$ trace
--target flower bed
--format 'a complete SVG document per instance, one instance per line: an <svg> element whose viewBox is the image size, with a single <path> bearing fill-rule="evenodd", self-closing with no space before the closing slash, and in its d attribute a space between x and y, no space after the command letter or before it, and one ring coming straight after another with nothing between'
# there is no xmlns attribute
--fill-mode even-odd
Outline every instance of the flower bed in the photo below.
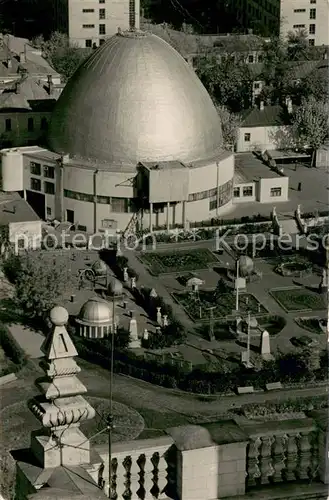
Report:
<svg viewBox="0 0 329 500"><path fill-rule="evenodd" d="M328 398L325 396L316 396L312 397L299 399L291 399L281 403L272 403L267 401L263 404L249 404L243 405L241 409L244 415L248 418L267 417L265 416L276 414L292 413L323 409L328 407Z"/></svg>
<svg viewBox="0 0 329 500"><path fill-rule="evenodd" d="M324 299L320 294L314 293L303 288L275 289L270 290L270 293L280 306L287 312L294 312L312 310L321 310L326 308L326 305Z"/></svg>
<svg viewBox="0 0 329 500"><path fill-rule="evenodd" d="M312 273L312 265L308 261L302 260L292 260L290 261L284 262L280 264L276 267L275 271L283 276L299 277L300 278L308 275Z"/></svg>
<svg viewBox="0 0 329 500"><path fill-rule="evenodd" d="M179 305L183 307L186 312L193 321L209 320L209 308L214 306L213 315L214 319L219 318L224 318L231 315L235 309L236 303L236 298L234 293L216 293L216 290L212 289L213 290L200 290L197 296L187 292L175 292L171 294ZM239 307L242 314L246 314L248 311L252 314L263 314L267 312L265 308L253 295L245 293L240 295L239 303Z"/></svg>
<svg viewBox="0 0 329 500"><path fill-rule="evenodd" d="M319 323L320 319L319 317L310 317L312 318L304 317L298 317L300 318L295 318L295 322L296 322L298 326L313 333L320 334L324 333Z"/></svg>
<svg viewBox="0 0 329 500"><path fill-rule="evenodd" d="M163 252L156 252L144 253L140 254L139 258L149 269L154 276L162 273L173 273L185 271L189 271L207 269L218 261L213 253L207 249L194 249L187 251Z"/></svg>

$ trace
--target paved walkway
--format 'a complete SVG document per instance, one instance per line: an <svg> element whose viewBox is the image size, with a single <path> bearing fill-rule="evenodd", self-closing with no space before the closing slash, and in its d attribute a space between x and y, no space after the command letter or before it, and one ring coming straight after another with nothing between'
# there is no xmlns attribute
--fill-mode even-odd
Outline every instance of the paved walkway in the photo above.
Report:
<svg viewBox="0 0 329 500"><path fill-rule="evenodd" d="M25 352L29 358L34 359L44 356L40 348L45 338L43 335L32 330L19 324L12 324L7 326L16 341Z"/></svg>

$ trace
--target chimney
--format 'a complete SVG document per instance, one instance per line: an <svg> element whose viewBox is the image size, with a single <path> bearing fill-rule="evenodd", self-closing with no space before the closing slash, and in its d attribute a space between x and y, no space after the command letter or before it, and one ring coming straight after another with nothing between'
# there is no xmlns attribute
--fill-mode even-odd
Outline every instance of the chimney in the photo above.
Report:
<svg viewBox="0 0 329 500"><path fill-rule="evenodd" d="M293 113L292 100L290 97L287 97L285 100L286 107L289 114L292 114Z"/></svg>
<svg viewBox="0 0 329 500"><path fill-rule="evenodd" d="M12 68L12 62L11 58L8 57L7 62L7 68L10 69Z"/></svg>
<svg viewBox="0 0 329 500"><path fill-rule="evenodd" d="M20 60L20 62L21 64L25 64L26 62L26 56L25 52L21 52L19 56Z"/></svg>
<svg viewBox="0 0 329 500"><path fill-rule="evenodd" d="M259 109L262 111L264 111L265 105L263 99L261 102L260 100Z"/></svg>
<svg viewBox="0 0 329 500"><path fill-rule="evenodd" d="M47 75L48 89L49 96L50 95L52 95L54 90L54 87L52 79L52 75Z"/></svg>

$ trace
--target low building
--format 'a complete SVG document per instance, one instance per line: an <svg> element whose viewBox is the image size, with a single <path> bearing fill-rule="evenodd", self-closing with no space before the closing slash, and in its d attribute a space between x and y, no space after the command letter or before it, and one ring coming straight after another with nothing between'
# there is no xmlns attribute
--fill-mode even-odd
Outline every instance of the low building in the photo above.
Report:
<svg viewBox="0 0 329 500"><path fill-rule="evenodd" d="M32 145L37 143L41 144L44 142L50 121L53 108L62 90L63 86L54 84L51 75L48 75L48 80L45 82L27 74L21 74L16 77L16 80L0 84L0 148Z"/></svg>
<svg viewBox="0 0 329 500"><path fill-rule="evenodd" d="M4 229L7 235L6 239L1 242L4 246L1 251L6 251L6 243L9 243L14 249L16 253L23 249L36 249L41 247L42 239L42 222L26 200L17 193L6 193L0 192L0 227Z"/></svg>
<svg viewBox="0 0 329 500"><path fill-rule="evenodd" d="M285 37L291 32L296 32L305 31L310 45L320 46L325 45L329 45L329 36L328 32L329 18L329 5L328 0L292 0L294 1L281 0L281 10L280 14L281 18L280 29L280 35Z"/></svg>
<svg viewBox="0 0 329 500"><path fill-rule="evenodd" d="M287 107L278 106L265 106L262 101L259 107L249 109L242 113L242 120L240 125L236 147L236 152L258 151L262 152L266 150L277 149L283 149L289 145L290 139L290 115L292 112L292 106L290 102Z"/></svg>
<svg viewBox="0 0 329 500"><path fill-rule="evenodd" d="M15 81L22 74L27 74L37 80L47 83L48 79L48 75L51 75L52 81L56 85L61 83L61 77L42 56L42 50L32 47L28 39L15 37L9 34L0 34L0 84L4 84Z"/></svg>
<svg viewBox="0 0 329 500"><path fill-rule="evenodd" d="M317 167L329 169L329 142L319 148L316 155L316 165Z"/></svg>

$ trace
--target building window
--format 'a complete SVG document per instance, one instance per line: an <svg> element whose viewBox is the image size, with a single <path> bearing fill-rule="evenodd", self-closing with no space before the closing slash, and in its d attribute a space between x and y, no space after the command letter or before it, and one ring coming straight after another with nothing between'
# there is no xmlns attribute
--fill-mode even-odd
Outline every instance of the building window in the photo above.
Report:
<svg viewBox="0 0 329 500"><path fill-rule="evenodd" d="M46 118L42 116L40 124L40 129L44 131L48 130L48 122Z"/></svg>
<svg viewBox="0 0 329 500"><path fill-rule="evenodd" d="M44 192L47 194L54 195L55 193L55 184L51 182L44 182Z"/></svg>
<svg viewBox="0 0 329 500"><path fill-rule="evenodd" d="M40 179L32 178L31 177L30 182L31 190L37 191L41 191L41 181Z"/></svg>
<svg viewBox="0 0 329 500"><path fill-rule="evenodd" d="M83 9L83 13L94 13L94 9L90 8L86 9Z"/></svg>
<svg viewBox="0 0 329 500"><path fill-rule="evenodd" d="M315 21L316 17L316 10L317 9L314 8L310 9L310 19L314 19Z"/></svg>
<svg viewBox="0 0 329 500"><path fill-rule="evenodd" d="M292 26L294 27L292 28L297 29L303 29L305 28L305 24L296 24Z"/></svg>
<svg viewBox="0 0 329 500"><path fill-rule="evenodd" d="M310 0L310 4L316 4L316 0Z"/></svg>
<svg viewBox="0 0 329 500"><path fill-rule="evenodd" d="M316 25L314 24L310 24L309 27L309 34L311 35L315 35L316 31Z"/></svg>
<svg viewBox="0 0 329 500"><path fill-rule="evenodd" d="M12 126L11 119L9 118L5 120L5 130L6 132L10 132L12 130Z"/></svg>
<svg viewBox="0 0 329 500"><path fill-rule="evenodd" d="M41 175L41 165L38 163L34 162L30 162L30 173L33 175Z"/></svg>
<svg viewBox="0 0 329 500"><path fill-rule="evenodd" d="M306 9L302 8L298 8L300 9L294 9L294 13L305 13L306 11Z"/></svg>
<svg viewBox="0 0 329 500"><path fill-rule="evenodd" d="M110 219L103 219L101 223L103 229L117 229L117 221Z"/></svg>
<svg viewBox="0 0 329 500"><path fill-rule="evenodd" d="M99 18L100 20L104 20L105 18L105 14L106 12L104 8L100 8L102 9L99 9Z"/></svg>
<svg viewBox="0 0 329 500"><path fill-rule="evenodd" d="M313 39L309 39L309 46L314 46L315 44L315 40Z"/></svg>
<svg viewBox="0 0 329 500"><path fill-rule="evenodd" d="M249 133L245 133L244 136L244 142L250 142L251 140L251 134Z"/></svg>
<svg viewBox="0 0 329 500"><path fill-rule="evenodd" d="M33 118L28 118L28 130L29 132L33 132L34 130L34 122Z"/></svg>
<svg viewBox="0 0 329 500"><path fill-rule="evenodd" d="M99 0L100 5L101 4L105 4L105 0Z"/></svg>
<svg viewBox="0 0 329 500"><path fill-rule="evenodd" d="M263 55L261 54L259 55L258 56L258 63L262 63L263 61Z"/></svg>
<svg viewBox="0 0 329 500"><path fill-rule="evenodd" d="M105 204L110 205L111 203L111 198L106 196L97 196L97 203L101 204Z"/></svg>
<svg viewBox="0 0 329 500"><path fill-rule="evenodd" d="M112 201L111 208L112 212L117 213L124 213L128 212L128 199L124 198L122 198L112 197Z"/></svg>
<svg viewBox="0 0 329 500"><path fill-rule="evenodd" d="M276 188L271 188L270 192L270 196L273 197L280 197L282 194L282 188L280 187L274 187Z"/></svg>
<svg viewBox="0 0 329 500"><path fill-rule="evenodd" d="M95 25L93 24L83 24L83 28L84 28L88 29L95 28Z"/></svg>
<svg viewBox="0 0 329 500"><path fill-rule="evenodd" d="M243 197L249 197L253 196L253 187L251 186L245 186L247 187L243 187Z"/></svg>
<svg viewBox="0 0 329 500"><path fill-rule="evenodd" d="M135 0L129 0L129 25L132 29L133 28L136 26L135 9Z"/></svg>
<svg viewBox="0 0 329 500"><path fill-rule="evenodd" d="M55 168L51 166L44 166L43 169L43 174L45 178L54 179L55 175Z"/></svg>
<svg viewBox="0 0 329 500"><path fill-rule="evenodd" d="M100 45L104 44L105 43L105 39L100 39L99 41Z"/></svg>
<svg viewBox="0 0 329 500"><path fill-rule="evenodd" d="M88 48L92 48L92 41L91 39L87 39L86 41L85 39L85 47Z"/></svg>
<svg viewBox="0 0 329 500"><path fill-rule="evenodd" d="M105 35L106 33L106 28L105 24L100 24L99 27L99 34L101 35Z"/></svg>
<svg viewBox="0 0 329 500"><path fill-rule="evenodd" d="M87 227L83 225L78 225L77 228L78 231L87 232Z"/></svg>
<svg viewBox="0 0 329 500"><path fill-rule="evenodd" d="M51 207L48 207L47 205L46 209L46 213L47 217L51 217L52 213L52 211Z"/></svg>
<svg viewBox="0 0 329 500"><path fill-rule="evenodd" d="M64 197L70 198L73 199L80 201L89 202L94 202L94 196L89 194L76 192L68 190L64 190Z"/></svg>
<svg viewBox="0 0 329 500"><path fill-rule="evenodd" d="M260 88L260 83L259 82L255 82L254 85L254 89L257 90Z"/></svg>
<svg viewBox="0 0 329 500"><path fill-rule="evenodd" d="M248 63L254 63L254 56L253 55L249 55L248 58Z"/></svg>
<svg viewBox="0 0 329 500"><path fill-rule="evenodd" d="M233 197L237 198L240 197L240 187L236 187L235 189L234 187L233 193Z"/></svg>

